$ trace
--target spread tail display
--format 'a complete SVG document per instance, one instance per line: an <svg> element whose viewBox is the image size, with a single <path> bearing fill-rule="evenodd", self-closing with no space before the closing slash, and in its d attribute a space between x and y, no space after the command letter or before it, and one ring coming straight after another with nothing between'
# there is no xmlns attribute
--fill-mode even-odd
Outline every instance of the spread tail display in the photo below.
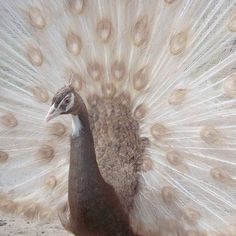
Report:
<svg viewBox="0 0 236 236"><path fill-rule="evenodd" d="M90 122L99 169L106 182L113 186L125 211L128 215L133 232L143 236L224 236L236 236L236 76L235 72L236 52L236 0L230 0L91 0L39 0L9 1L0 0L0 187L0 211L40 221L50 220L58 217L58 209L68 201L68 180L70 152L71 118L67 116L61 116L46 124L44 119L51 105L54 94L62 87L70 83L83 99L88 109ZM67 220L68 207L64 207L66 212L60 212L60 218Z"/></svg>

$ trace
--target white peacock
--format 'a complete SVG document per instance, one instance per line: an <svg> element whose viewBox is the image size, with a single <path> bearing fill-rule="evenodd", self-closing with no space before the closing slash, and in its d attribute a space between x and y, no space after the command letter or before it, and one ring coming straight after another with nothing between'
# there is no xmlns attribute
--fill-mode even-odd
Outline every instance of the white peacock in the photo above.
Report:
<svg viewBox="0 0 236 236"><path fill-rule="evenodd" d="M0 172L0 210L38 219L50 219L56 216L57 206L67 200L67 190L70 119L62 116L52 124L45 124L44 118L54 93L67 82L67 78L72 78L73 85L87 103L88 109L95 108L103 115L98 123L92 123L97 153L111 152L117 144L121 151L110 157L126 158L139 155L138 166L133 172L138 182L137 192L131 199L132 207L128 210L133 229L141 235L186 235L190 236L213 235L236 236L236 84L235 65L236 19L236 0L114 0L110 0L26 1L0 0L0 11ZM149 144L145 146L145 150L138 148L143 137L149 138ZM135 128L130 128L135 121L139 121ZM130 140L137 134L139 138ZM125 181L124 177L120 176L120 181ZM97 113L93 110L91 116Z"/></svg>

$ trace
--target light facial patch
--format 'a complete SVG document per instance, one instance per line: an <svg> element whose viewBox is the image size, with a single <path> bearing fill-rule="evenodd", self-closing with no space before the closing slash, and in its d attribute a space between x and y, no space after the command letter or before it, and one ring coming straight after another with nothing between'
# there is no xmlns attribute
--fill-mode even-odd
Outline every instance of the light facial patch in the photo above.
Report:
<svg viewBox="0 0 236 236"><path fill-rule="evenodd" d="M67 112L73 107L74 103L74 94L71 93L69 94L63 99L62 100L57 106L58 107L56 107L55 103L51 105L53 106L51 106L45 120L47 121L47 122L63 113L65 113ZM65 101L67 99L68 99L69 99L69 103L67 105Z"/></svg>
<svg viewBox="0 0 236 236"><path fill-rule="evenodd" d="M73 107L74 103L74 95L75 94L71 93L64 97L61 102L60 102L56 108L57 111L58 109L58 112L63 113L63 112L67 112ZM66 101L69 97L69 101L70 100L68 104L65 103L65 99Z"/></svg>

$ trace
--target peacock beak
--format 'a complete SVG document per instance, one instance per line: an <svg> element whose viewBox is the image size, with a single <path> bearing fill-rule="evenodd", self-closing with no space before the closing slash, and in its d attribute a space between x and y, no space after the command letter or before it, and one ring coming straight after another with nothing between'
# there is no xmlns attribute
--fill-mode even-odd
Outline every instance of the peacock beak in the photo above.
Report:
<svg viewBox="0 0 236 236"><path fill-rule="evenodd" d="M54 103L50 108L45 118L45 121L48 122L54 118L60 115L60 114L59 110L55 108Z"/></svg>

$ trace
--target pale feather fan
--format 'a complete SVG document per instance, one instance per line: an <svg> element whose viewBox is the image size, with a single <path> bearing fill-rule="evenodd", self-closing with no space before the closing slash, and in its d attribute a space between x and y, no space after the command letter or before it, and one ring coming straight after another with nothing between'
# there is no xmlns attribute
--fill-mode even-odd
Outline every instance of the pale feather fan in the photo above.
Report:
<svg viewBox="0 0 236 236"><path fill-rule="evenodd" d="M0 7L0 192L0 209L31 217L42 218L54 216L56 208L67 199L67 190L70 120L67 116L58 118L57 122L47 125L44 121L52 96L58 89L66 84L68 77L73 77L73 83L84 99L93 94L120 94L124 92L130 94L133 112L139 120L141 136L150 138L150 147L147 148L139 181L140 185L130 217L133 229L145 235L216 235L236 235L236 84L235 65L236 19L235 0L156 0L140 1L136 0L112 1L105 0L91 1L82 0L58 1L27 1L2 0Z"/></svg>

